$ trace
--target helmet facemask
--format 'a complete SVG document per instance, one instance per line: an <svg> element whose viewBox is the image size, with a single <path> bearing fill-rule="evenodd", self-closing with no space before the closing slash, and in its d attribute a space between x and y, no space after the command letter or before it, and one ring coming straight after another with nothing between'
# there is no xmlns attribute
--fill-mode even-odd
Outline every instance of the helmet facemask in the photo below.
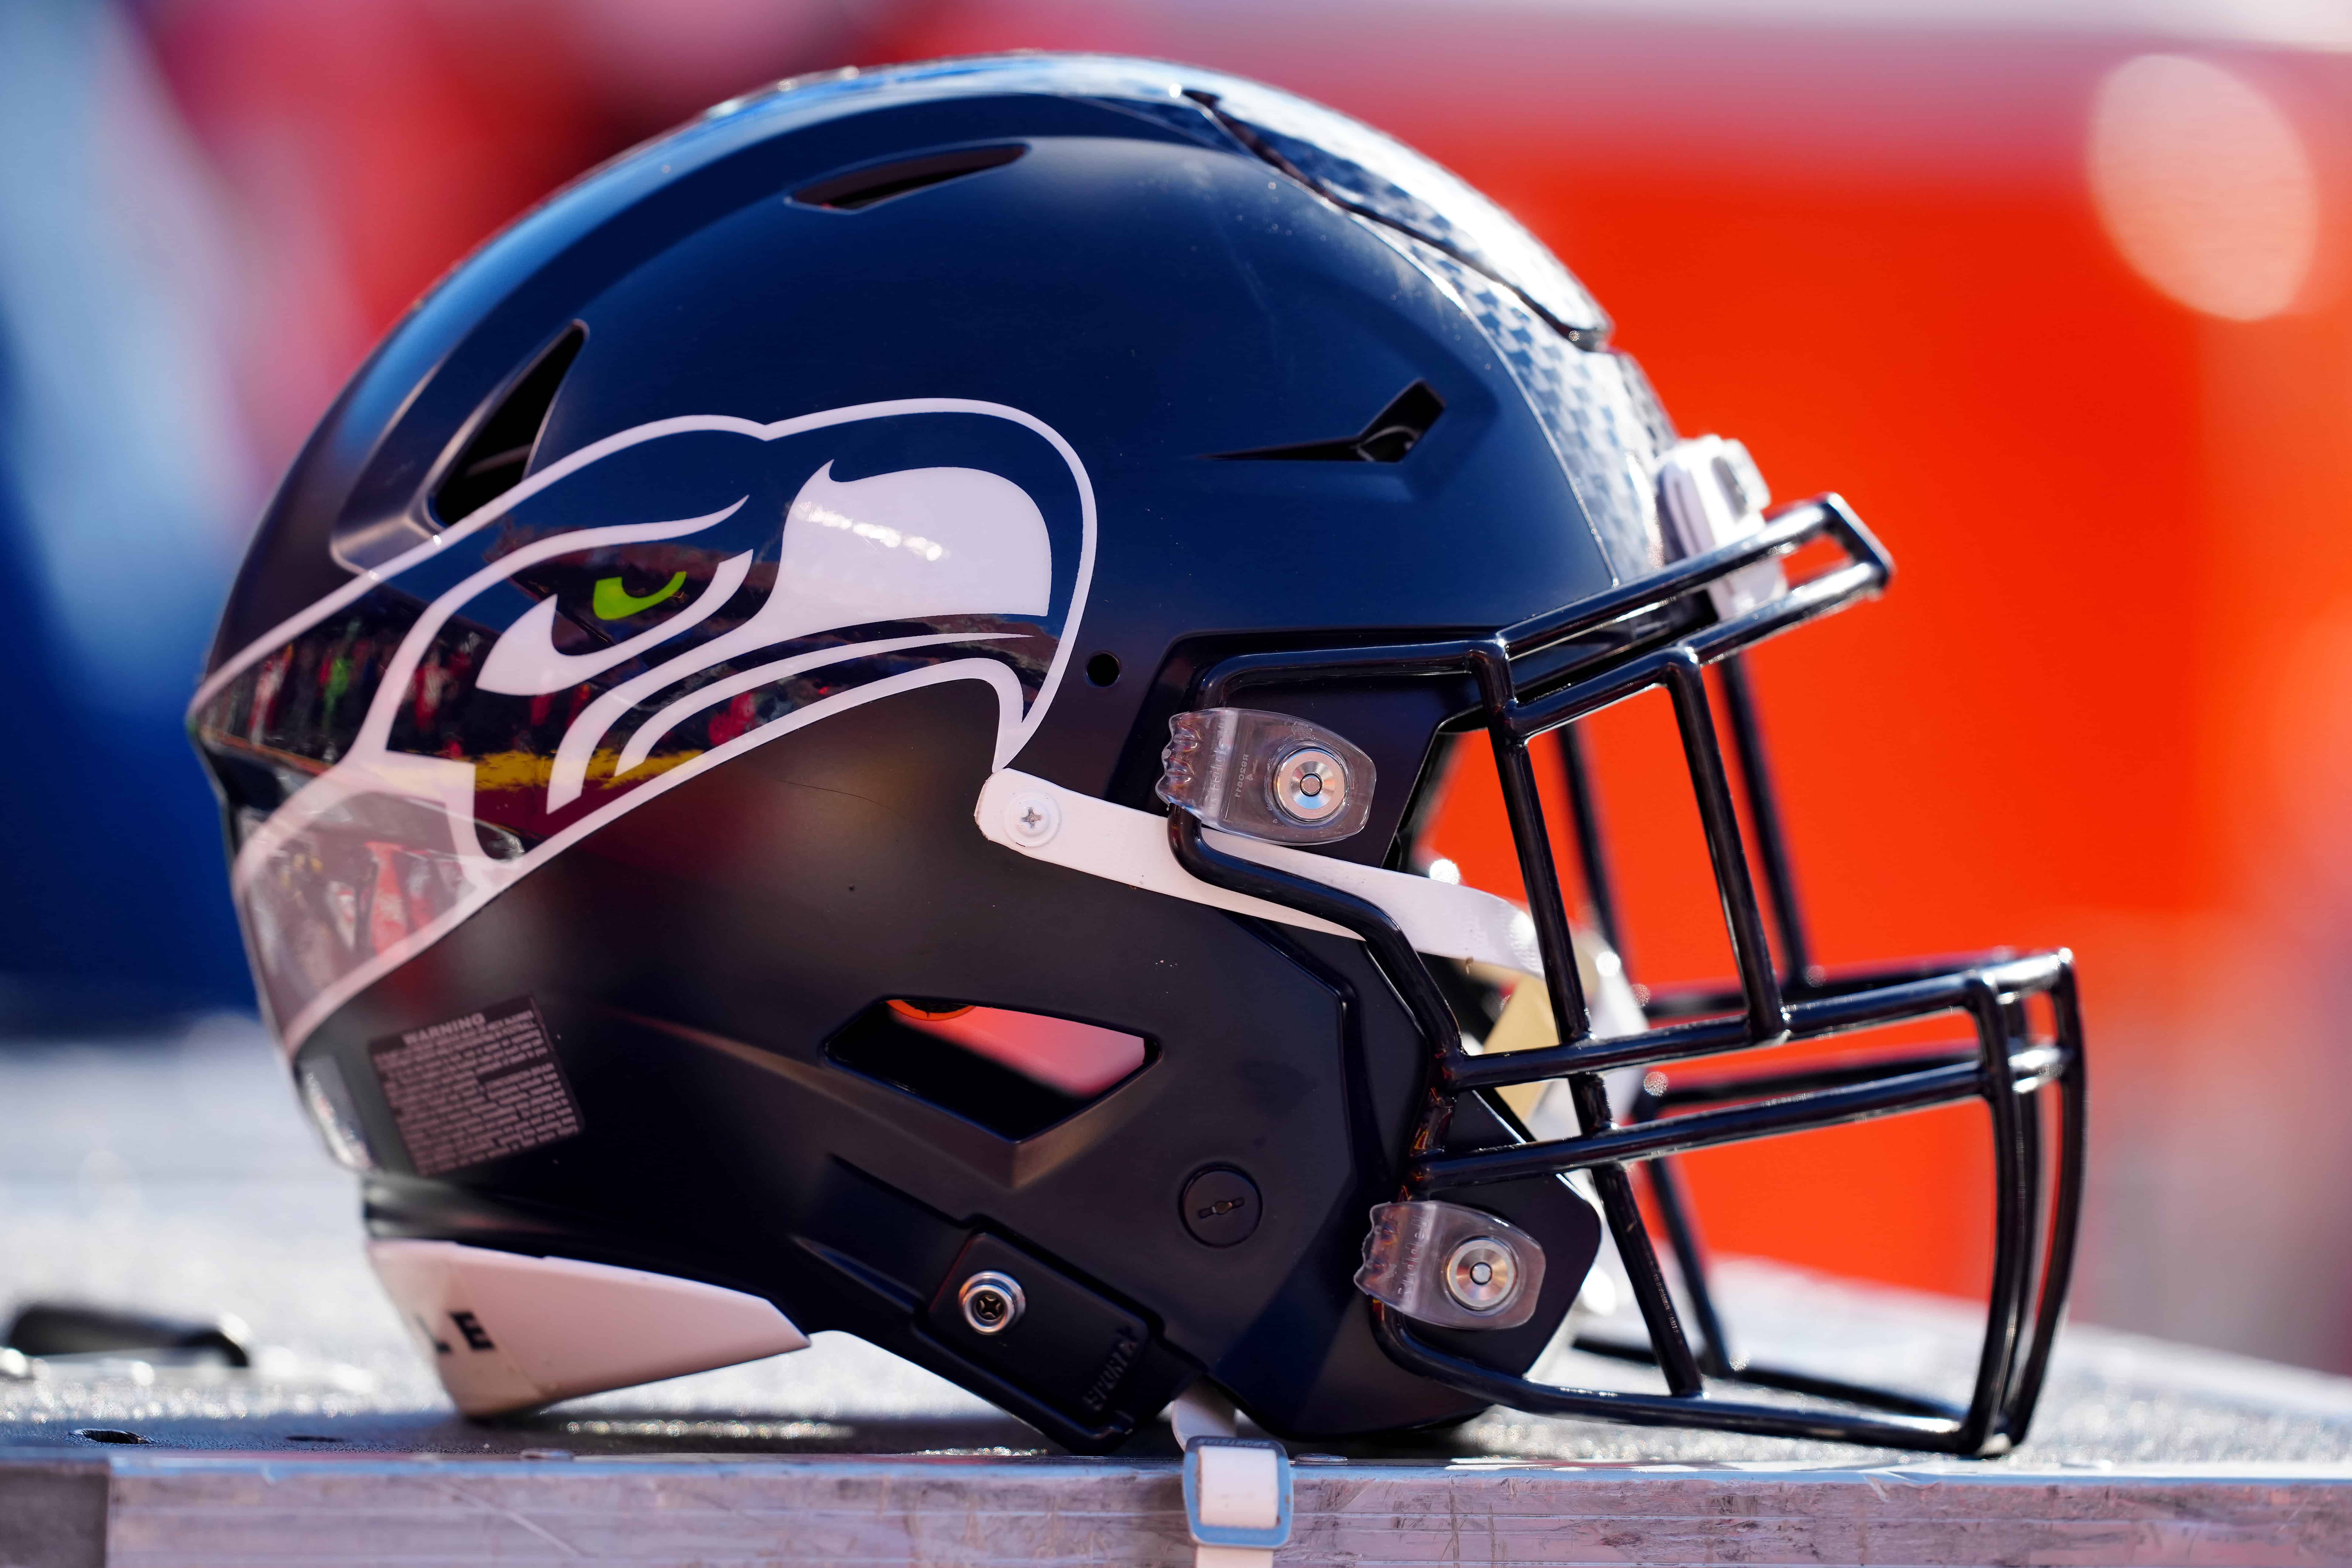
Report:
<svg viewBox="0 0 2352 1568"><path fill-rule="evenodd" d="M1213 836L1180 787L1168 827L1175 859L1204 883L1310 913L1360 935L1431 1047L1426 1101L1393 1204L1374 1212L1366 1287L1382 1348L1419 1373L1520 1411L1973 1454L2005 1452L2029 1424L2064 1299L2082 1183L2084 1071L2071 956L2063 951L1828 973L1812 964L1743 658L1749 647L1880 591L1892 561L1842 500L1829 496L1764 516L1744 451L1712 439L1685 444L1666 470L1662 510L1685 556L1654 576L1476 639L1239 656L1204 671L1192 692L1197 710L1228 710L1254 688L1449 676L1475 682L1474 722L1491 742L1540 959L1542 1004L1505 1010L1523 1036L1530 1015L1573 1021L1549 1043L1497 1050L1464 1038L1455 1006L1476 965L1427 956L1381 903ZM1966 1407L1734 1360L1674 1159L1682 1152L1972 1100L1990 1108L1996 1175L1994 1272L1986 1337ZM1548 1386L1429 1342L1428 1328L1475 1326L1463 1307L1484 1281L1437 1279L1483 1241L1465 1193L1574 1174L1592 1184L1648 1335L1646 1348L1595 1341L1582 1347L1657 1366L1664 1394ZM1577 722L1655 687L1672 701L1738 973L1734 983L1649 994L1649 1025L1624 1032L1612 952L1622 923ZM1667 1067L1947 1016L1968 1019L1970 1043L1799 1068L1670 1078ZM1447 1129L1465 1096L1493 1095L1531 1110L1535 1088L1569 1098L1572 1133L1463 1152L1445 1148ZM1597 942L1572 925L1537 772L1544 751L1559 769ZM1791 586L1780 561L1820 542L1843 559ZM1709 1378L1812 1397L1801 1405L1712 1395ZM1679 1300L1633 1187L1640 1167L1682 1287ZM1644 1074L1622 1121L1603 1079ZM1717 734L1718 701L1739 762L1738 799ZM1202 728L1199 711L1179 719L1179 734Z"/></svg>

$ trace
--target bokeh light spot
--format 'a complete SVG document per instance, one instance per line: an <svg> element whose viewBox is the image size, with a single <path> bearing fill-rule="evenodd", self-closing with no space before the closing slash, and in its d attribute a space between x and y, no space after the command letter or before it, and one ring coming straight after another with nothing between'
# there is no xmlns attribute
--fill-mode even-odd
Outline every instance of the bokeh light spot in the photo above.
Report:
<svg viewBox="0 0 2352 1568"><path fill-rule="evenodd" d="M2215 317L2250 321L2276 314L2292 305L2309 273L2317 242L2319 198L2312 161L2292 121L2260 87L2214 62L2181 56L2147 54L2111 70L2095 93L2089 150L2089 179L2102 221L2119 251L2150 285L2179 302Z"/></svg>

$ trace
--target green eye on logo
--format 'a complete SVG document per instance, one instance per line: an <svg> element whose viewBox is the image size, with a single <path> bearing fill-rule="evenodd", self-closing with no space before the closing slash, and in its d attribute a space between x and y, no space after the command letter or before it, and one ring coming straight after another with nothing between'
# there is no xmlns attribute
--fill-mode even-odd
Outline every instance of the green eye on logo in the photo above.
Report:
<svg viewBox="0 0 2352 1568"><path fill-rule="evenodd" d="M599 579L594 585L592 606L595 616L607 621L619 620L639 613L677 594L686 583L687 574L679 570L659 590L643 596L633 595L626 592L623 578L617 575Z"/></svg>

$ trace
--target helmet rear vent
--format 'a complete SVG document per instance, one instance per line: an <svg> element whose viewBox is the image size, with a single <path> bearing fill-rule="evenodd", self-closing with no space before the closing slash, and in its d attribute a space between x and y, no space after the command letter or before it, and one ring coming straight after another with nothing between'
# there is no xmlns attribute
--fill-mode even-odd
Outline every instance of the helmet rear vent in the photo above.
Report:
<svg viewBox="0 0 2352 1568"><path fill-rule="evenodd" d="M1355 461L1391 463L1400 462L1428 432L1444 410L1444 402L1426 382L1416 381L1402 392L1356 436L1212 455L1223 460Z"/></svg>
<svg viewBox="0 0 2352 1568"><path fill-rule="evenodd" d="M1013 163L1027 153L1026 145L1015 144L961 149L865 166L819 181L794 193L793 199L799 204L835 210L856 211L915 191Z"/></svg>
<svg viewBox="0 0 2352 1568"><path fill-rule="evenodd" d="M585 341L586 328L576 323L545 351L497 405L447 470L429 500L433 518L444 526L453 525L522 481L559 388Z"/></svg>

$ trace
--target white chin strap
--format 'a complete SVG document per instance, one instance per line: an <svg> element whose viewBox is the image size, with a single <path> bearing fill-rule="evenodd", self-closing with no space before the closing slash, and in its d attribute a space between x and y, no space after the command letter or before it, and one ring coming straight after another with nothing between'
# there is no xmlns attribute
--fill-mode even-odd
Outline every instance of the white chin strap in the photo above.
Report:
<svg viewBox="0 0 2352 1568"><path fill-rule="evenodd" d="M1108 803L1009 768L993 773L981 793L974 817L987 838L1030 858L1197 903L1301 928L1349 937L1356 933L1286 906L1226 890L1192 877L1173 856L1164 817ZM1213 830L1204 830L1204 839L1221 851L1317 881L1376 905L1391 916L1418 952L1538 975L1543 972L1531 919L1507 900L1475 889L1340 860Z"/></svg>

